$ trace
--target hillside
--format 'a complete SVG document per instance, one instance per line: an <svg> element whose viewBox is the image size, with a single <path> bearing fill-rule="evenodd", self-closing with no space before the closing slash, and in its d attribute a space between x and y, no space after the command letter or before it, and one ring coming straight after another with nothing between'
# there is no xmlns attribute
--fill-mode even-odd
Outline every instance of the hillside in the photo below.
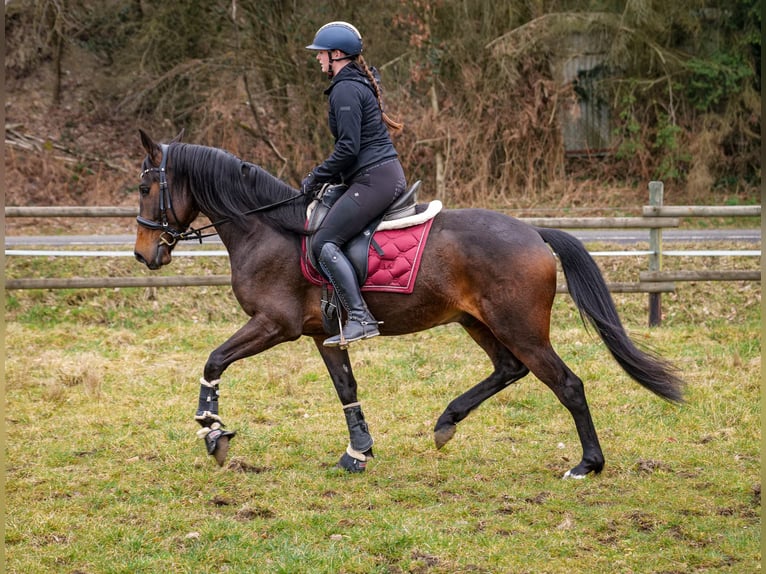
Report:
<svg viewBox="0 0 766 574"><path fill-rule="evenodd" d="M410 180L424 179L422 198L439 196L449 206L479 205L531 214L575 209L587 213L634 211L646 202L648 180L663 179L668 203L751 203L760 201L760 42L751 35L757 2L742 2L729 20L689 20L690 12L654 13L642 18L628 11L604 17L584 12L554 13L568 4L553 2L546 13L534 14L515 2L491 8L480 2L442 2L339 9L366 31L366 54L382 70L388 111L405 122L405 131L395 140ZM309 2L293 13L281 3L191 3L180 9L172 1L150 12L144 3L116 0L67 4L39 0L6 6L6 205L135 205L136 174L143 155L136 132L140 126L162 141L184 128L187 141L224 148L264 167L292 184L331 151L322 93L326 82L303 47L326 16ZM595 83L561 83L555 63L561 61L561 37L579 38L584 30L610 41L603 62L622 73ZM589 93L610 102L610 147L606 154L570 154L565 140L568 117L585 108ZM646 47L637 34L621 36L610 27L615 18L653 30L662 43ZM716 35L738 41L714 49L694 39L709 34L712 25ZM9 232L50 222L7 221ZM667 61L664 71L656 69L655 52ZM699 52L680 57L680 43ZM689 79L689 85L670 84L670 78ZM684 30L684 36L663 35L669 29Z"/></svg>

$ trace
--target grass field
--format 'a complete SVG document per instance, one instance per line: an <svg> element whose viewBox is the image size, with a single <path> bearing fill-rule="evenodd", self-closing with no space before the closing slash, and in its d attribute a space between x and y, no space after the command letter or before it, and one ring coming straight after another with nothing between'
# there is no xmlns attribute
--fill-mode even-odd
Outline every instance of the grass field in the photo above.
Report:
<svg viewBox="0 0 766 574"><path fill-rule="evenodd" d="M196 437L193 418L200 374L208 353L245 321L227 288L147 289L7 292L6 299L6 568L11 573L450 573L554 573L575 571L631 573L760 572L760 465L761 291L758 283L679 284L677 293L664 296L664 327L646 329L646 294L614 297L633 338L676 362L688 383L687 403L680 407L665 403L625 377L600 342L583 328L568 296L557 297L551 338L564 359L583 380L607 461L603 473L578 481L560 479L581 457L573 420L548 389L531 375L490 400L459 425L455 438L440 452L433 447L432 425L449 401L489 374L489 362L465 334L451 326L395 339L376 339L351 349L365 413L376 441L375 456L364 475L347 475L332 468L349 440L342 412L320 358L308 339L288 344L232 366L222 379L222 416L236 432L228 465L219 470ZM142 273L135 262L7 259L6 277ZM635 274L626 259L600 261L609 280L621 281ZM202 263L177 260L167 273L199 273ZM698 260L674 263L688 268L707 264ZM736 268L737 261L715 261Z"/></svg>

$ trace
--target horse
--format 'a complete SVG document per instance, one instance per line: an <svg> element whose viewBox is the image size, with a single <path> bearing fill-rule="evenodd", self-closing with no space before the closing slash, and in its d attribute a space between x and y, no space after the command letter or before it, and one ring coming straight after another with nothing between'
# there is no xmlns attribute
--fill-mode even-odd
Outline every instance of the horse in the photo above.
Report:
<svg viewBox="0 0 766 574"><path fill-rule="evenodd" d="M571 296L586 327L593 327L616 362L635 381L669 403L682 403L684 382L673 364L655 353L639 349L626 333L600 269L579 239L561 230L537 227L489 209L444 209L435 216L412 293L367 292L364 297L373 314L381 320L380 335L398 336L457 322L491 359L492 373L448 403L434 425L433 438L437 449L452 439L459 423L483 402L532 372L571 414L581 445L583 458L562 477L579 478L603 471L604 457L586 399L583 382L554 351L549 338L552 306L556 292L557 257ZM362 472L373 455L373 440L362 410L347 348L324 346L325 332L320 309L321 289L301 274L302 240L306 234L306 210L312 198L259 167L221 149L180 142L183 131L166 144L156 143L144 130L138 130L145 155L140 176L135 258L153 271L171 263L174 248L180 240L201 238L203 230L190 227L199 214L206 216L229 253L232 291L249 320L210 354L203 368L196 420L208 451L222 467L235 432L226 427L219 413L219 382L230 364L304 336L313 339L341 402L349 433L349 444L336 465L349 472Z"/></svg>

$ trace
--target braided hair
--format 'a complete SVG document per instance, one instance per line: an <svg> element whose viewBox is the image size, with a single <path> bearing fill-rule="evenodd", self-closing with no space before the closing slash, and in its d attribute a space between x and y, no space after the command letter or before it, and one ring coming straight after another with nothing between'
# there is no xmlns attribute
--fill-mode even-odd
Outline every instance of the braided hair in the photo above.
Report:
<svg viewBox="0 0 766 574"><path fill-rule="evenodd" d="M370 68L365 61L363 57L360 54L355 58L357 63L368 78L375 93L378 104L381 111L383 121L389 129L395 133L397 133L403 129L404 124L396 121L388 116L388 115L384 110L381 95L381 87L378 80Z"/></svg>

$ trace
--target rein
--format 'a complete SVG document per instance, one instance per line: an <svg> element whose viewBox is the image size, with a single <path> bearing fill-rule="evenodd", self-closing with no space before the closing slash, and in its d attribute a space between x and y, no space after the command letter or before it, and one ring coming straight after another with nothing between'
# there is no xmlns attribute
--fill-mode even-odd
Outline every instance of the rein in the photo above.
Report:
<svg viewBox="0 0 766 574"><path fill-rule="evenodd" d="M218 232L203 234L203 231L232 220L228 217L198 228L188 228L181 231L170 225L167 214L168 209L177 223L179 219L174 210L172 202L172 195L169 191L166 175L166 168L169 146L161 143L162 159L159 167L149 167L141 173L141 178L148 173L159 172L160 195L159 200L160 206L160 222L145 218L140 215L135 218L138 224L148 229L162 231L159 241L169 247L173 246L179 241L198 240L201 245L203 238L217 236ZM263 206L246 211L241 215L248 215L260 212L267 211L293 201L305 195L302 190L297 195Z"/></svg>

